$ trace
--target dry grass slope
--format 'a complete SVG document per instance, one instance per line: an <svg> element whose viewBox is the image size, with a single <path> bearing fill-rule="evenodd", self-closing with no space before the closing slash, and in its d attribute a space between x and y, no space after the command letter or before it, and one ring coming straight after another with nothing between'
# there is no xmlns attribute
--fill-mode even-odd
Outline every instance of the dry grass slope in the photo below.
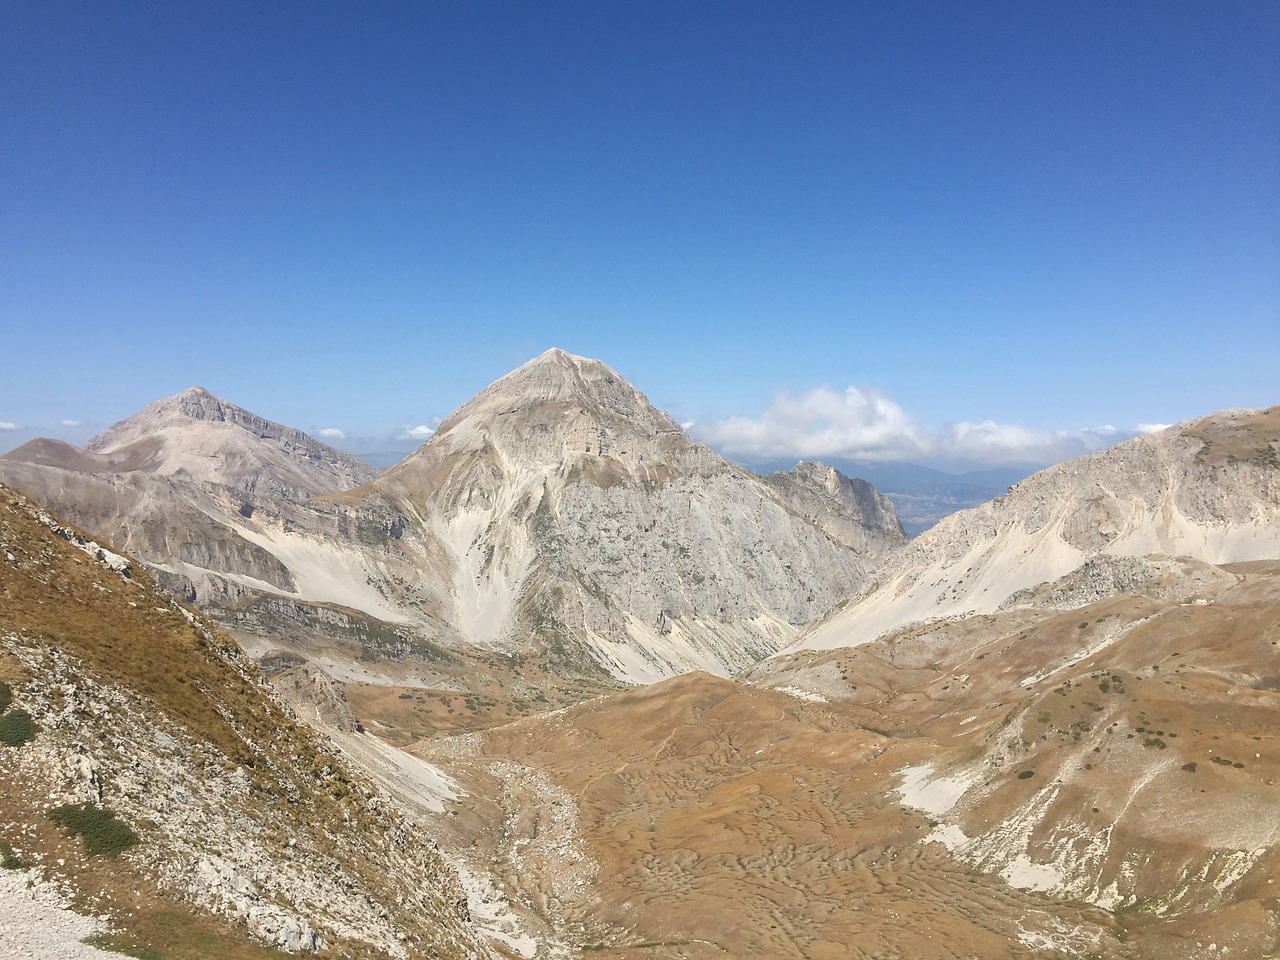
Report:
<svg viewBox="0 0 1280 960"><path fill-rule="evenodd" d="M118 943L160 957L262 957L278 955L250 939L243 924L218 916L220 904L183 893L177 879L199 874L203 862L246 865L249 850L267 876L299 877L296 891L258 885L259 912L308 917L333 957L481 956L469 933L457 882L419 833L388 809L373 787L338 761L318 737L295 722L236 648L197 615L180 607L134 566L123 577L71 542L84 535L59 525L65 536L56 535L42 510L13 491L0 486L0 674L16 706L32 711L42 730L32 743L0 751L0 837L25 860L62 874L83 910L114 917ZM127 814L140 841L115 858L94 857L44 815L51 800L80 790L93 808ZM356 919L339 919L334 903L304 903L306 883L344 882ZM192 803L213 835L183 835L169 813L188 815ZM175 770L185 781L169 783L139 775L149 768ZM231 785L218 802L199 793L207 785ZM360 911L377 921L361 932ZM168 745L157 754L150 741ZM370 934L375 927L399 934Z"/></svg>

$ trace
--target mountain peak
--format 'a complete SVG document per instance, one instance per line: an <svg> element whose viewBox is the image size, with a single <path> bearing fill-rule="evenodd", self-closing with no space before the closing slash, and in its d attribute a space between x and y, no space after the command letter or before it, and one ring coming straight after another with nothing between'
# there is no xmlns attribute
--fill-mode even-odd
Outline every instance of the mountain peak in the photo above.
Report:
<svg viewBox="0 0 1280 960"><path fill-rule="evenodd" d="M427 444L440 443L442 438L457 430L469 435L477 428L505 430L504 424L519 424L522 429L538 424L561 431L571 422L594 435L606 420L612 429L649 437L681 431L665 414L653 407L645 396L603 361L571 354L559 348L551 348L497 380L445 420ZM554 461L559 462L563 457L557 452Z"/></svg>
<svg viewBox="0 0 1280 960"><path fill-rule="evenodd" d="M193 386L175 395L151 403L135 415L118 422L90 440L84 449L88 454L106 458L105 468L125 472L136 470L163 475L178 475L258 492L305 496L348 489L373 478L375 471L357 457L331 447L293 428L266 419L220 398L201 386Z"/></svg>
<svg viewBox="0 0 1280 960"><path fill-rule="evenodd" d="M601 360L574 355L559 348L552 348L529 361L495 383L493 387L505 385L532 399L566 399L565 392L580 397L590 397L612 392L639 396L639 391Z"/></svg>

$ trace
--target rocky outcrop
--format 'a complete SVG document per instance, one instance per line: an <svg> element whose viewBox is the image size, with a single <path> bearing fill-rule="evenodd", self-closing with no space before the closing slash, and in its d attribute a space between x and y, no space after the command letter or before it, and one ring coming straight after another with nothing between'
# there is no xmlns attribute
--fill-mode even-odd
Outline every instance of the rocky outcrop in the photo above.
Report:
<svg viewBox="0 0 1280 960"><path fill-rule="evenodd" d="M791 471L768 474L764 480L784 495L789 506L802 512L802 516L838 541L871 557L876 557L904 543L906 538L893 506L885 496L864 480L846 477L838 470L824 464L801 461Z"/></svg>

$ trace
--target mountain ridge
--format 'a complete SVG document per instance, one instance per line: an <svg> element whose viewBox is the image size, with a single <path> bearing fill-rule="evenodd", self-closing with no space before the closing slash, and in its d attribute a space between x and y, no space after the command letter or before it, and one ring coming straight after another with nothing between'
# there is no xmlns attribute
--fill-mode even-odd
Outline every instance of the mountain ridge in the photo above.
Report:
<svg viewBox="0 0 1280 960"><path fill-rule="evenodd" d="M762 480L689 438L678 424L605 363L552 348L489 385L456 411L413 453L382 474L341 462L331 449L196 388L158 402L105 431L81 452L48 444L28 447L0 462L0 478L52 497L54 507L144 558L165 582L213 610L233 629L269 632L285 610L273 597L302 601L320 633L335 628L334 604L415 635L424 643L532 655L575 672L644 682L692 668L727 674L780 647L807 621L839 601L903 536L891 506L868 487L828 470L822 477Z"/></svg>
<svg viewBox="0 0 1280 960"><path fill-rule="evenodd" d="M414 454L357 490L327 498L337 502L392 503L422 530L426 565L452 587L452 617L474 642L502 650L512 635L528 633L555 656L587 656L578 665L634 680L649 680L686 669L733 670L775 647L801 624L836 601L847 585L860 582L880 552L904 538L889 505L859 487L868 508L864 517L851 496L789 504L795 490L776 480L773 486L690 439L678 425L606 364L552 348L489 386L452 414ZM814 516L846 514L841 540L824 531Z"/></svg>
<svg viewBox="0 0 1280 960"><path fill-rule="evenodd" d="M1274 556L1280 532L1280 469L1276 469L1280 437L1280 406L1256 410L1221 411L1042 470L987 504L951 515L913 540L879 571L876 586L850 601L842 611L811 627L795 647L829 648L864 642L906 622L994 611L1011 593L1059 578L1093 555L1186 555L1215 564Z"/></svg>

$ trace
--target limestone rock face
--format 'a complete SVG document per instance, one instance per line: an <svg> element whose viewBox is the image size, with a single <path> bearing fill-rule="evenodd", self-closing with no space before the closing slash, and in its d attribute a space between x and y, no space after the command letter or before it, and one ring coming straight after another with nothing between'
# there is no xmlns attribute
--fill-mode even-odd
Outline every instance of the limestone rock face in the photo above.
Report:
<svg viewBox="0 0 1280 960"><path fill-rule="evenodd" d="M426 547L424 563L443 577L445 616L467 642L510 650L531 638L551 655L624 678L645 681L695 668L723 674L769 653L863 582L876 557L904 539L890 506L866 485L857 486L831 469L808 464L794 479L765 482L689 439L677 424L604 363L551 350L498 381L447 419L419 451L358 492L366 504L391 503L407 517Z"/></svg>
<svg viewBox="0 0 1280 960"><path fill-rule="evenodd" d="M801 461L790 471L773 473L764 478L767 483L785 497L791 506L803 510L803 516L836 540L873 558L905 542L905 535L891 502L867 481L847 477L838 470L824 464Z"/></svg>
<svg viewBox="0 0 1280 960"><path fill-rule="evenodd" d="M1059 578L1095 557L1175 556L1217 564L1280 557L1280 406L1257 411L1226 411L1131 440L1108 450L1053 466L1010 488L1008 494L982 506L949 516L888 559L876 575L875 584L845 610L808 631L795 647L822 649L866 643L888 630L913 621L994 611L1013 594Z"/></svg>

